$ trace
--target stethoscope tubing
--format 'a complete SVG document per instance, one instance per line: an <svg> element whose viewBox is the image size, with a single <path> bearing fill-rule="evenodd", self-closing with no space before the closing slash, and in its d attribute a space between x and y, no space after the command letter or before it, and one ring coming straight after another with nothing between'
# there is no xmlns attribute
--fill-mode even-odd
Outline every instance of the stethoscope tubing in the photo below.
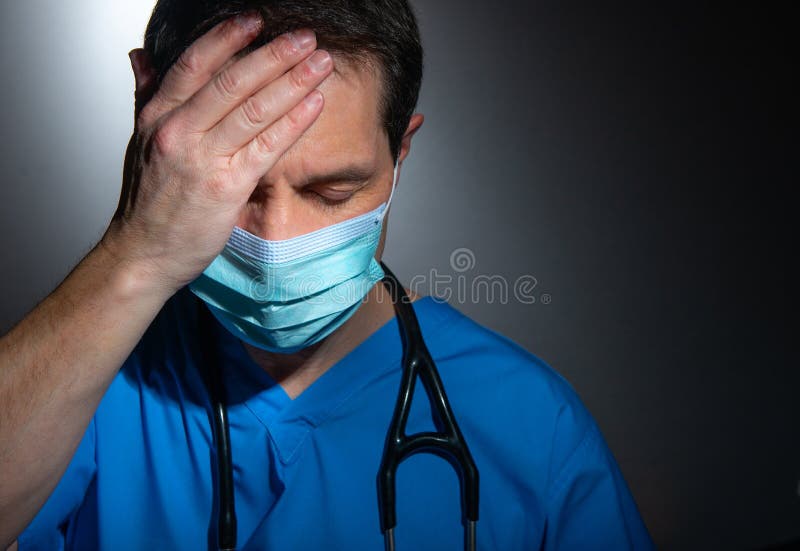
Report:
<svg viewBox="0 0 800 551"><path fill-rule="evenodd" d="M403 347L403 364L402 379L397 400L387 434L377 480L380 527L383 534L386 551L395 551L396 503L396 473L400 463L412 455L419 453L431 453L446 459L458 473L460 483L462 518L464 529L464 550L475 551L479 496L479 473L454 416L436 366L427 348L410 300L401 284L385 264L381 263L385 275L382 281L392 297ZM217 514L217 546L220 551L234 551L237 545L237 530L230 431L219 357L212 330L212 314L199 299L198 314L202 344L203 377L211 403L210 419L216 451L216 469L212 470L216 489L214 508ZM406 435L405 431L417 377L421 380L430 403L434 424L438 431Z"/></svg>
<svg viewBox="0 0 800 551"><path fill-rule="evenodd" d="M390 293L395 309L403 350L401 385L386 439L384 451L377 479L381 528L384 534L386 551L394 551L394 529L397 524L395 505L396 499L396 473L400 463L412 455L419 453L432 453L448 461L457 473L460 483L462 522L465 528L464 547L467 551L474 551L476 547L476 527L479 509L479 473L455 418L435 363L427 347L411 302L400 282L386 265L381 263L385 276L382 281ZM405 434L417 377L422 383L431 407L432 416L436 432L426 432L409 435Z"/></svg>

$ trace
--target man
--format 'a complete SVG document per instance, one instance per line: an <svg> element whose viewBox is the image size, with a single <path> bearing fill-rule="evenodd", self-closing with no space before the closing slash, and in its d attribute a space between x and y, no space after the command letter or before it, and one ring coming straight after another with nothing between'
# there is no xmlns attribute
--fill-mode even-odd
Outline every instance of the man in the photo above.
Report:
<svg viewBox="0 0 800 551"><path fill-rule="evenodd" d="M0 341L0 546L24 549L216 549L220 536L219 456L206 368L213 362L229 424L238 549L376 549L382 546L375 482L402 370L402 349L392 302L380 281L386 215L400 170L424 117L414 112L423 71L417 21L405 0L358 2L344 0L220 1L161 0L153 13L143 49L131 53L137 85L137 125L126 158L125 182L118 212L100 243L53 293ZM480 473L478 549L648 549L653 546L614 460L592 418L569 385L540 360L432 298L411 295L424 338L436 362L456 418ZM462 546L459 482L450 465L437 456L415 455L402 464L397 475L397 546L401 549L454 549ZM431 430L431 406L419 394L412 404L407 434Z"/></svg>

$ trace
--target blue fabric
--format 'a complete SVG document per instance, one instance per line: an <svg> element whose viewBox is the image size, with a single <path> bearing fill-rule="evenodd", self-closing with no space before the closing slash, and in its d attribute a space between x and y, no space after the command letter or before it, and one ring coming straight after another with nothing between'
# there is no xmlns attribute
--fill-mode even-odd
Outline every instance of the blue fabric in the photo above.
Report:
<svg viewBox="0 0 800 551"><path fill-rule="evenodd" d="M435 359L458 422L480 471L479 550L653 549L653 545L625 483L598 427L569 384L540 360L503 337L471 321L450 306L427 296L414 303L426 341ZM392 319L294 400L248 357L240 342L220 326L215 328L222 353L230 419L240 548L256 550L383 550L377 507L376 475L400 380L401 348L396 320ZM208 548L215 537L216 517L212 510L212 442L207 397L197 371L198 349L194 296L184 289L168 302L110 386L68 470L42 510L19 539L20 550L78 549L139 550L152 548L195 551ZM397 550L441 550L462 548L458 479L449 464L435 456L417 454L402 464L398 472ZM408 433L433 429L427 400L419 384L408 425Z"/></svg>

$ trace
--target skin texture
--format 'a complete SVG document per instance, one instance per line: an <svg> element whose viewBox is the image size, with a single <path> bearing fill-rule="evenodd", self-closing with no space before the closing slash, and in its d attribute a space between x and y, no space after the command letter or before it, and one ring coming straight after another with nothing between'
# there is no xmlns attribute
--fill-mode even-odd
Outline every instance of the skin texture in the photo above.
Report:
<svg viewBox="0 0 800 551"><path fill-rule="evenodd" d="M372 71L337 63L338 70L319 86L326 99L326 107L312 126L287 152L269 173L263 177L239 219L237 225L264 239L277 240L295 237L373 210L388 199L391 191L393 168L387 136L380 124L377 108L380 89L379 76ZM245 343L248 354L280 384L291 398L295 398L337 361L343 357L394 315L393 307L382 284L374 287L363 305L350 320L321 343L291 355L269 353ZM318 174L330 173L351 164L365 168L369 176L365 180L353 182L328 182L310 186L303 184ZM422 115L415 115L401 152L401 161L408 155L412 133L423 123ZM385 223L380 245L376 258L381 258L387 228ZM338 205L326 205L320 197L339 201Z"/></svg>
<svg viewBox="0 0 800 551"><path fill-rule="evenodd" d="M118 211L103 238L60 285L0 341L0 549L10 547L46 500L61 477L110 382L167 299L201 273L220 251L236 224L266 239L283 239L303 234L369 211L389 198L393 165L386 136L377 120L378 77L374 72L341 64L324 53L316 71L307 63L316 49L312 32L305 47L285 35L244 57L235 55L259 32L261 21L251 16L220 24L191 46L156 89L151 68L141 49L130 53L137 82L136 128L126 155L123 190ZM292 356L273 355L248 347L249 354L294 397L394 315L381 285L376 285L356 314L322 343ZM316 176L337 170L356 161L369 173L357 182L313 181ZM415 114L403 139L400 162L409 154L411 138L424 120ZM382 254L385 232L376 257Z"/></svg>

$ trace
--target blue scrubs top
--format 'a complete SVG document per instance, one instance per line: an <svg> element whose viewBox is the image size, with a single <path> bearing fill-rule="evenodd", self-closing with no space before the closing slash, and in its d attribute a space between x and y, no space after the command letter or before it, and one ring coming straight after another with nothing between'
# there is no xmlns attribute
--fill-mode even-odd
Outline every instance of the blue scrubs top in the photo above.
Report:
<svg viewBox="0 0 800 551"><path fill-rule="evenodd" d="M414 303L424 336L439 370L456 418L480 472L480 517L477 527L478 550L654 549L625 481L593 418L568 383L538 358L435 298L425 297ZM376 477L400 382L402 349L396 319L389 321L293 400L247 354L240 341L220 326L214 328L220 347L229 413L240 550L383 550L377 506ZM169 300L108 389L69 467L48 501L18 540L20 550L101 549L118 551L151 549L196 550L214 548L217 520L212 511L214 451L207 395L197 369L200 357L194 297L186 288ZM397 471L397 550L439 550L463 548L458 477L449 464L439 457L423 454L410 457ZM418 384L406 433L433 430L429 406L422 386Z"/></svg>

